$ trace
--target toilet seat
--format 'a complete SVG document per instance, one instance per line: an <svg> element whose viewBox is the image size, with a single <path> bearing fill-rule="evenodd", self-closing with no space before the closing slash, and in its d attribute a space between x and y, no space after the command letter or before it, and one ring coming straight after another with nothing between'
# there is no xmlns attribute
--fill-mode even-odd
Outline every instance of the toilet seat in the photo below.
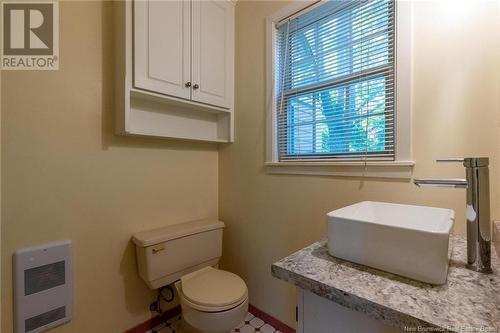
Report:
<svg viewBox="0 0 500 333"><path fill-rule="evenodd" d="M229 310L239 305L248 298L248 292L245 282L237 275L229 272L209 267L204 268L181 277L181 296L184 302L188 305L197 310L207 312L217 312Z"/></svg>

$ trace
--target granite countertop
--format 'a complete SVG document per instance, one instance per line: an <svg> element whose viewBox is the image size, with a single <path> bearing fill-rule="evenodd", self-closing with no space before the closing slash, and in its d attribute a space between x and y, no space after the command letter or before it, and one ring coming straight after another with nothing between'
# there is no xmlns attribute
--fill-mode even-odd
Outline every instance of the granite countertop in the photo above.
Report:
<svg viewBox="0 0 500 333"><path fill-rule="evenodd" d="M477 273L466 268L466 240L452 235L451 240L452 255L446 284L439 286L430 285L339 259L329 255L325 240L317 242L273 264L272 269L273 276L351 309L360 312L385 323L403 330L407 327L423 327L440 331L476 332L469 329L484 329L479 332L500 332L500 268L497 253L492 248L492 258L493 274Z"/></svg>

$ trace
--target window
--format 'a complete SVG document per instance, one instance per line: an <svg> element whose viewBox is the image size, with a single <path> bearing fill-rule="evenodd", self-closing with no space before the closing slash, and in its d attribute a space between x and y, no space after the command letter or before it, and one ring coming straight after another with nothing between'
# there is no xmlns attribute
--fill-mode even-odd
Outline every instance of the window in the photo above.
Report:
<svg viewBox="0 0 500 333"><path fill-rule="evenodd" d="M303 160L395 160L395 127L396 93L395 72L396 36L395 0L351 1L328 1L275 23L274 52L274 121L276 157L279 162Z"/></svg>

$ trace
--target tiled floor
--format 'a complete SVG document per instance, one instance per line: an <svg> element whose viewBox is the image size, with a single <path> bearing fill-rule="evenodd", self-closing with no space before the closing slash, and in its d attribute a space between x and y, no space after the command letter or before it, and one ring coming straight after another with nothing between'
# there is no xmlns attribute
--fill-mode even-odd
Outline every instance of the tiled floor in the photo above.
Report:
<svg viewBox="0 0 500 333"><path fill-rule="evenodd" d="M150 332L146 332L149 333L182 333L180 329L179 329L181 321L181 316L177 316L177 317L170 319L165 323L158 326Z"/></svg>
<svg viewBox="0 0 500 333"><path fill-rule="evenodd" d="M250 313L247 313L247 315L242 323L235 329L231 332L250 333L258 332L269 333L282 333L277 330L272 326L267 323L265 323L262 319L257 317Z"/></svg>
<svg viewBox="0 0 500 333"><path fill-rule="evenodd" d="M273 327L259 318L255 316L248 312L245 318L239 326L230 332L249 333L259 332L266 333L282 333ZM156 329L158 330L153 330L152 333L183 333L179 330L180 316L170 320L165 324L163 324Z"/></svg>

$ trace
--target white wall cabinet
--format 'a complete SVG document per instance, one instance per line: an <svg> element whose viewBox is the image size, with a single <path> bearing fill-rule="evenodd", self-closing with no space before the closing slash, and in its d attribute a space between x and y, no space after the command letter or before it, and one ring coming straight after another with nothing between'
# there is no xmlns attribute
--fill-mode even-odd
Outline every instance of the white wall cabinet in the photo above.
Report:
<svg viewBox="0 0 500 333"><path fill-rule="evenodd" d="M220 142L233 142L234 49L234 2L229 0L134 0L115 3L116 79L116 109L117 133L129 135L141 135Z"/></svg>
<svg viewBox="0 0 500 333"><path fill-rule="evenodd" d="M190 89L184 85L190 81L191 73L191 6L190 1L134 1L134 87L187 99L191 98Z"/></svg>
<svg viewBox="0 0 500 333"><path fill-rule="evenodd" d="M233 79L234 58L233 54L230 50L234 49L234 45L233 29L234 23L233 4L228 1L201 0L192 2L192 29L193 34L192 49L192 78L194 86L193 93L192 98L196 101L219 106L229 108L232 101L233 87Z"/></svg>

